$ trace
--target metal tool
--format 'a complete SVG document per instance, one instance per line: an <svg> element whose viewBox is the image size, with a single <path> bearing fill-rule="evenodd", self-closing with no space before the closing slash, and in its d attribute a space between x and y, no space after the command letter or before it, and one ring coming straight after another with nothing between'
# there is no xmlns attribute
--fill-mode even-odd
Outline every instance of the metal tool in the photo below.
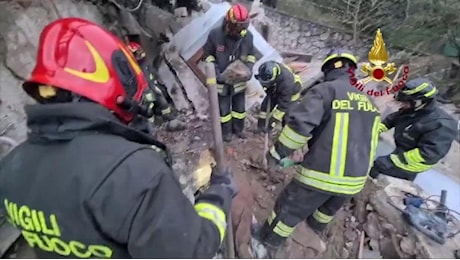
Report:
<svg viewBox="0 0 460 260"><path fill-rule="evenodd" d="M268 152L269 147L268 142L270 129L269 128L270 117L271 107L271 98L269 97L267 97L267 104L266 113L265 124L264 129L265 127L264 146L263 154L262 165L265 171L266 170L268 169L268 162L266 156Z"/></svg>
<svg viewBox="0 0 460 260"><path fill-rule="evenodd" d="M212 63L206 63L206 67L205 67L207 79L207 89L209 98L211 114L211 119L213 128L214 144L214 152L216 160L216 167L218 167L218 172L222 173L227 170L227 162L225 156L220 119L217 89L216 74L214 66ZM231 214L229 211L227 218L227 228L225 240L225 250L226 258L235 258L235 254L233 232Z"/></svg>

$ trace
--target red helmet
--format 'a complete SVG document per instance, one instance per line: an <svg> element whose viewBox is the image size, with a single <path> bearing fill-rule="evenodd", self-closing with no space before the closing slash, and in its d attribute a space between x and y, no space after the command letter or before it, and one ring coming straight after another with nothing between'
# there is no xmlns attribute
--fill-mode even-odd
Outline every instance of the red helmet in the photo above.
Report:
<svg viewBox="0 0 460 260"><path fill-rule="evenodd" d="M23 85L24 90L31 96L37 99L38 95L38 85L47 85L68 91L96 102L112 111L126 123L130 122L135 115L119 105L121 100L128 101L132 104L138 104L147 84L141 69L128 49L118 38L95 23L79 18L63 18L55 21L46 26L41 33L40 37L36 64L29 79Z"/></svg>
<svg viewBox="0 0 460 260"><path fill-rule="evenodd" d="M138 62L142 60L146 57L146 53L145 52L141 46L141 45L135 42L129 42L127 46L128 46L128 48L134 56Z"/></svg>
<svg viewBox="0 0 460 260"><path fill-rule="evenodd" d="M249 13L247 9L241 4L235 4L228 10L225 19L225 23L227 32L228 34L237 36L238 35L244 36L245 32L249 25Z"/></svg>

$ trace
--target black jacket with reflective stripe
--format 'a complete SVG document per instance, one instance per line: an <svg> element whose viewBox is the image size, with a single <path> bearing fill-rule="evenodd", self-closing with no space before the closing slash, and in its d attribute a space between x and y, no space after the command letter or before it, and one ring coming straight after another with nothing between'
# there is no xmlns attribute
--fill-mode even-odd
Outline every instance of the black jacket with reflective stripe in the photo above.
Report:
<svg viewBox="0 0 460 260"><path fill-rule="evenodd" d="M247 55L255 57L255 53L253 41L253 37L252 33L248 30L246 35L241 38L235 38L227 36L223 29L223 25L213 29L209 34L206 42L203 48L204 52L204 59L208 59L211 55L215 60L216 72L217 74L222 73L231 63L237 59L239 59L244 63L250 68L252 73L252 68L255 62L247 61Z"/></svg>
<svg viewBox="0 0 460 260"><path fill-rule="evenodd" d="M430 165L436 164L440 160L447 154L457 134L457 122L445 111L437 105L436 100L420 110L412 113L401 110L388 115L382 122L388 130L394 127L394 136L396 147L396 154L402 153L413 149L418 148L425 164Z"/></svg>
<svg viewBox="0 0 460 260"><path fill-rule="evenodd" d="M335 70L328 74L324 82L316 85L308 91L301 101L292 105L285 116L286 124L281 133L275 148L281 158L289 156L294 150L299 148L308 140L308 150L301 165L303 173L295 178L314 189L334 194L351 195L358 193L363 187L374 156L378 140L378 128L380 121L379 113L373 102L367 96L351 85L349 77L345 70Z"/></svg>
<svg viewBox="0 0 460 260"><path fill-rule="evenodd" d="M267 95L265 98L272 97L273 106L277 105L279 110L285 113L292 102L293 102L292 97L295 95L300 93L301 87L301 82L296 82L295 78L295 74L288 68L283 64L279 64L281 71L280 75L276 79L274 83L275 85L268 87L264 86L262 87L267 88ZM269 90L273 87L274 91Z"/></svg>
<svg viewBox="0 0 460 260"><path fill-rule="evenodd" d="M7 203L9 214L23 232L27 241L34 245L39 258L75 257L80 258L213 258L220 245L220 231L213 222L199 216L190 202L183 194L174 174L162 155L150 146L159 144L150 137L120 123L111 112L94 103L71 103L67 104L35 105L26 107L30 132L27 140L17 147L0 162L0 196L2 211ZM198 199L210 202L220 208L226 208L231 199L228 191L219 186L212 186Z"/></svg>

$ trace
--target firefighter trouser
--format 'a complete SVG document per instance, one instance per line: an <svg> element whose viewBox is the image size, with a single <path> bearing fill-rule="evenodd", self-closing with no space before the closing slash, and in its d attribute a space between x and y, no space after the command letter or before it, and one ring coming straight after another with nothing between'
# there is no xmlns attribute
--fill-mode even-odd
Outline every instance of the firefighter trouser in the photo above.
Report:
<svg viewBox="0 0 460 260"><path fill-rule="evenodd" d="M227 95L218 95L219 103L219 107L221 119L222 131L223 136L227 136L233 133L241 133L244 127L245 111L245 92L243 91L238 93Z"/></svg>
<svg viewBox="0 0 460 260"><path fill-rule="evenodd" d="M331 222L335 214L347 200L348 197L336 196L312 190L306 186L297 182L296 180L292 180L284 189L278 197L275 203L275 207L264 224L260 232L260 238L264 244L274 247L280 246L293 232L297 224L305 220L314 231L320 233L326 228L327 224Z"/></svg>
<svg viewBox="0 0 460 260"><path fill-rule="evenodd" d="M169 121L173 119L171 107L164 96L162 95L158 95L156 98L156 100L153 109L154 110L154 114L162 117L167 121Z"/></svg>

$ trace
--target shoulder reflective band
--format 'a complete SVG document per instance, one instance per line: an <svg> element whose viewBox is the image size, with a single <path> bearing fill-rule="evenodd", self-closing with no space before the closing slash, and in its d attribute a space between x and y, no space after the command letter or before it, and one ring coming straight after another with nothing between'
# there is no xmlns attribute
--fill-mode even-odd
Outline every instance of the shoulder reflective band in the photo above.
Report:
<svg viewBox="0 0 460 260"><path fill-rule="evenodd" d="M335 176L340 177L344 175L346 160L348 140L349 120L349 113L342 113L340 112L335 114L335 122L333 139L332 150L330 165L330 173Z"/></svg>
<svg viewBox="0 0 460 260"><path fill-rule="evenodd" d="M313 214L313 218L318 222L323 224L327 224L331 222L333 218L333 216L330 216L322 212L317 209Z"/></svg>
<svg viewBox="0 0 460 260"><path fill-rule="evenodd" d="M206 81L207 86L208 85L212 85L217 84L217 82L216 78L207 78Z"/></svg>
<svg viewBox="0 0 460 260"><path fill-rule="evenodd" d="M370 170L373 165L374 159L375 161L375 156L378 144L379 136L379 128L381 124L380 117L381 116L376 116L374 119L373 128L372 126L371 144L369 158L369 166L368 171L370 171Z"/></svg>
<svg viewBox="0 0 460 260"><path fill-rule="evenodd" d="M205 59L205 62L211 63L216 61L215 57L211 55L209 56Z"/></svg>
<svg viewBox="0 0 460 260"><path fill-rule="evenodd" d="M309 139L310 138L299 134L292 129L287 125L286 125L281 132L278 141L287 148L295 150L301 148Z"/></svg>
<svg viewBox="0 0 460 260"><path fill-rule="evenodd" d="M417 162L408 162L407 164L401 161L397 154L391 154L390 157L390 159L396 167L409 172L416 173L420 173L428 170L432 168L433 165L429 165Z"/></svg>
<svg viewBox="0 0 460 260"><path fill-rule="evenodd" d="M285 114L285 112L281 111L277 108L275 108L272 113L273 113L273 118L279 121L281 121Z"/></svg>
<svg viewBox="0 0 460 260"><path fill-rule="evenodd" d="M222 242L225 235L226 226L227 226L226 220L226 216L223 210L212 204L203 202L198 202L194 207L198 215L203 218L207 219L214 223L214 224L218 229L220 237L220 242Z"/></svg>
<svg viewBox="0 0 460 260"><path fill-rule="evenodd" d="M385 132L389 130L387 126L383 123L381 123L380 122L378 130L380 134L381 133Z"/></svg>

